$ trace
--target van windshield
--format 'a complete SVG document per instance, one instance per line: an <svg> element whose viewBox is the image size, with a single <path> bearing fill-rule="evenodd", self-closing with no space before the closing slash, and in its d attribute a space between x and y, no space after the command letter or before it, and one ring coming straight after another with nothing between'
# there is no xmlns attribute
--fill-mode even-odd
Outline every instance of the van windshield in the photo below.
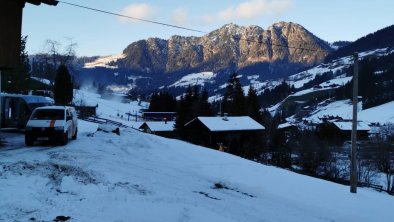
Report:
<svg viewBox="0 0 394 222"><path fill-rule="evenodd" d="M36 120L64 120L64 110L58 109L39 109L34 112L31 118L31 119Z"/></svg>

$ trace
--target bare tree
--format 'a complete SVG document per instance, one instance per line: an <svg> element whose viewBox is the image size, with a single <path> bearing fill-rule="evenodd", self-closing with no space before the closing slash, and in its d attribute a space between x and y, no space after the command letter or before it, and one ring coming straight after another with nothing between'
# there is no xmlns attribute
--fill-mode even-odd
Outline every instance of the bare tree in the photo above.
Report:
<svg viewBox="0 0 394 222"><path fill-rule="evenodd" d="M379 172L384 173L386 177L386 188L387 192L393 192L394 190L394 157L394 147L392 144L384 143L378 148L378 151L376 161L376 165Z"/></svg>
<svg viewBox="0 0 394 222"><path fill-rule="evenodd" d="M45 41L45 43L42 52L35 56L37 62L41 63L45 70L40 70L40 72L45 72L47 78L53 83L55 77L57 68L61 65L67 65L75 59L76 52L75 51L77 45L72 38L65 38L67 43L61 43L58 41L49 39ZM32 70L34 74L36 70Z"/></svg>
<svg viewBox="0 0 394 222"><path fill-rule="evenodd" d="M62 44L55 40L48 39L45 43L44 52L43 54L47 54L51 59L55 69L57 69L58 65L66 65L75 58L75 53L76 55L75 49L77 45L73 40L72 38L65 38L67 42L67 44Z"/></svg>

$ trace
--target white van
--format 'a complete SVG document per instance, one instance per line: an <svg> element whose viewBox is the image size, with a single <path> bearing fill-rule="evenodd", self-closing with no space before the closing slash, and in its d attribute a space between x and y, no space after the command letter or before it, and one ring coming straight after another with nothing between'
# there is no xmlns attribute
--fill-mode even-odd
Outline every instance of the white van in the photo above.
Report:
<svg viewBox="0 0 394 222"><path fill-rule="evenodd" d="M25 144L28 146L32 146L36 140L41 140L53 142L59 142L63 145L67 145L68 139L77 139L78 128L78 124L76 112L73 107L61 106L47 106L41 107L35 109L32 114L26 126L25 131Z"/></svg>

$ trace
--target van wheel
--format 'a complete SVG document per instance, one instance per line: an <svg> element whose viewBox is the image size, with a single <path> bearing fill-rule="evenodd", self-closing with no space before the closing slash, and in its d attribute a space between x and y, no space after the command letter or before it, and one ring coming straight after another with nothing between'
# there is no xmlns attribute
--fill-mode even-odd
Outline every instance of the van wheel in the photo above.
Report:
<svg viewBox="0 0 394 222"><path fill-rule="evenodd" d="M77 139L78 129L77 127L75 133L72 137L72 140L76 140Z"/></svg>
<svg viewBox="0 0 394 222"><path fill-rule="evenodd" d="M68 142L68 132L64 132L66 133L63 133L61 140L61 145L66 145Z"/></svg>
<svg viewBox="0 0 394 222"><path fill-rule="evenodd" d="M25 142L26 146L33 146L34 142L34 138L30 137L32 136L25 135Z"/></svg>

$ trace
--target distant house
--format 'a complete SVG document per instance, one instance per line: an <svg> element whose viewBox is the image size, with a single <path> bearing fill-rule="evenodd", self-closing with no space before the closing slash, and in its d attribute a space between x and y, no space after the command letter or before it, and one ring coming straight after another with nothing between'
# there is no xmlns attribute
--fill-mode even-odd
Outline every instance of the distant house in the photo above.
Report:
<svg viewBox="0 0 394 222"><path fill-rule="evenodd" d="M243 138L247 135L255 135L257 136L265 130L265 127L260 124L248 116L238 116L236 117L198 117L189 122L185 126L185 130L187 130L189 135L188 138L189 141L198 144L214 148L225 147L229 148L233 145L241 143Z"/></svg>
<svg viewBox="0 0 394 222"><path fill-rule="evenodd" d="M351 139L352 126L352 122L350 121L339 121L333 123L339 132L341 136L347 139ZM367 124L361 121L358 121L357 128L357 137L360 139L368 139L368 133L371 129Z"/></svg>
<svg viewBox="0 0 394 222"><path fill-rule="evenodd" d="M319 134L323 137L329 139L333 139L337 141L349 140L351 139L352 125L352 121L350 120L341 120L343 121L327 122L323 123L319 125L317 129ZM361 121L358 121L357 128L357 138L360 139L368 139L369 132L371 129L367 124Z"/></svg>
<svg viewBox="0 0 394 222"><path fill-rule="evenodd" d="M142 116L144 121L171 121L175 120L176 116L176 112L143 112Z"/></svg>
<svg viewBox="0 0 394 222"><path fill-rule="evenodd" d="M157 135L165 137L170 138L174 137L174 128L175 122L173 121L153 121L151 122L145 122L138 128L143 132Z"/></svg>
<svg viewBox="0 0 394 222"><path fill-rule="evenodd" d="M294 124L288 122L278 125L277 129L279 133L283 135L283 136L286 140L287 141L291 139L296 138L299 136L300 132L299 128Z"/></svg>

